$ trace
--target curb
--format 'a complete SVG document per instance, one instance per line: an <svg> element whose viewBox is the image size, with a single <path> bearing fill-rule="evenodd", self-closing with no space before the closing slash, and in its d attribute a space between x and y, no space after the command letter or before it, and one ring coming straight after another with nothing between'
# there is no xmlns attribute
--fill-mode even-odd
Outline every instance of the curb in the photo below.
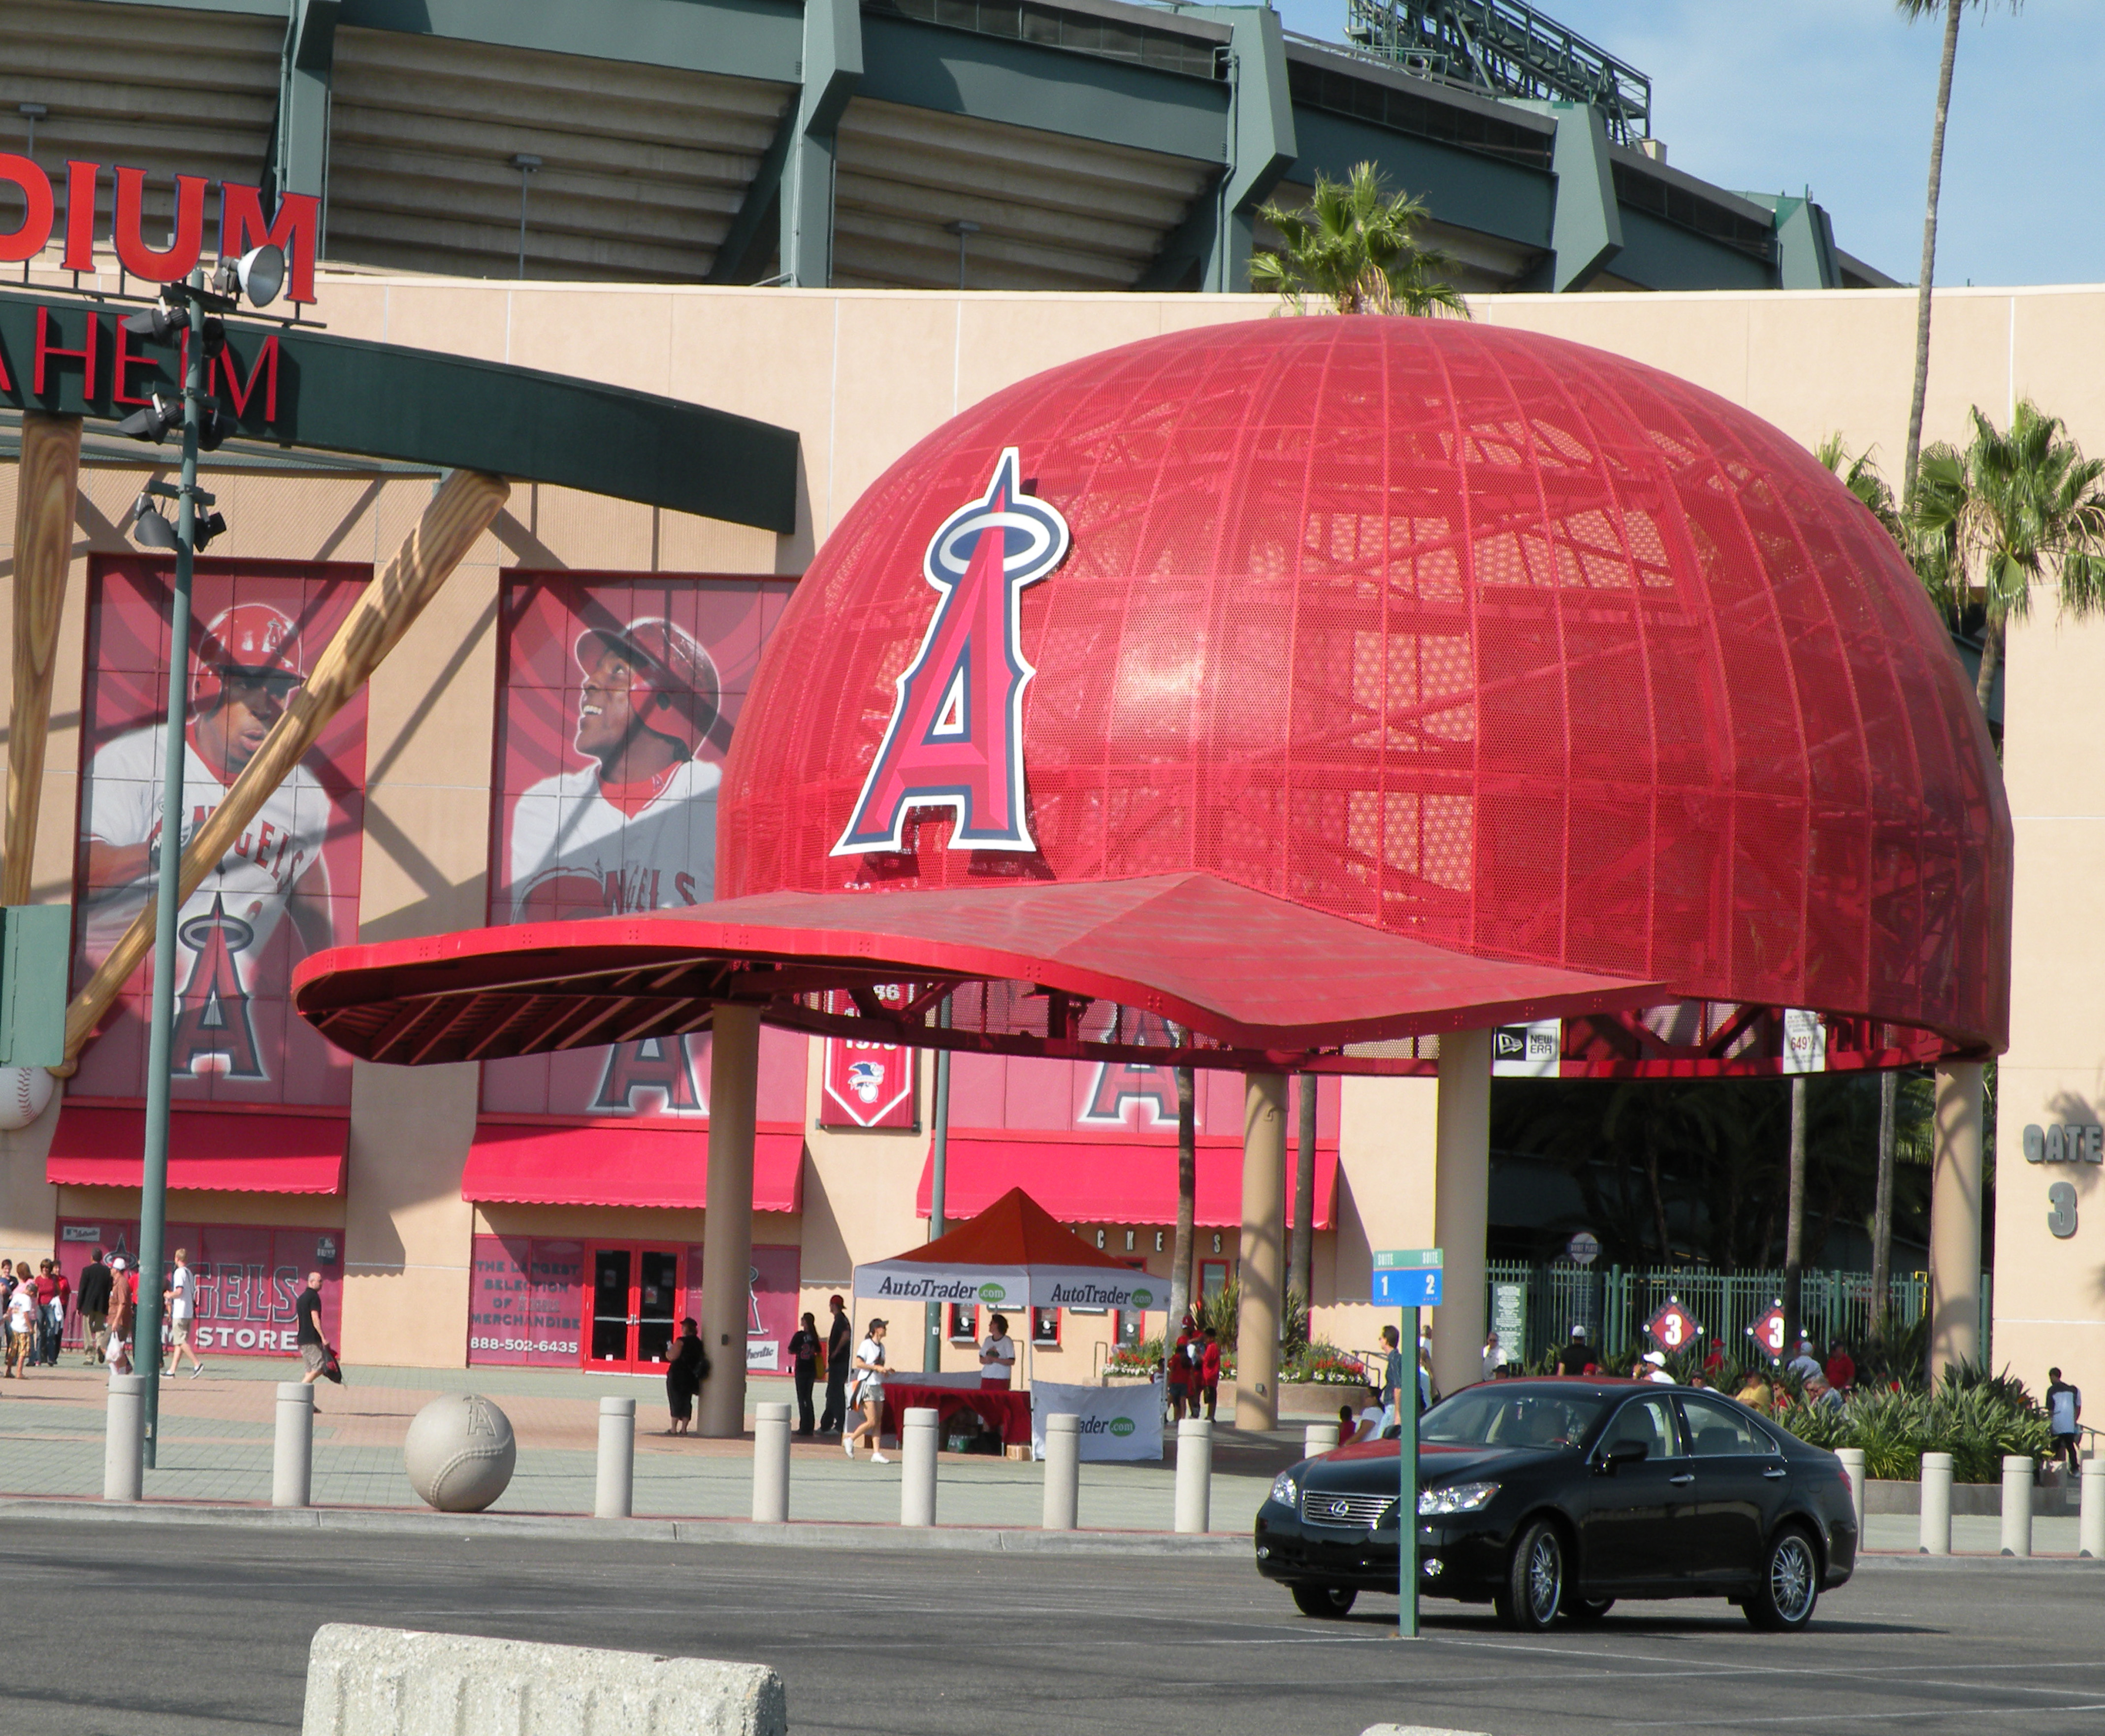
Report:
<svg viewBox="0 0 2105 1736"><path fill-rule="evenodd" d="M496 1537L555 1537L610 1541L977 1553L1143 1556L1247 1559L1251 1545L1243 1533L1190 1534L1111 1531L1048 1532L1031 1529L963 1526L915 1528L842 1521L793 1521L774 1524L734 1519L647 1518L623 1520L558 1515L422 1514L409 1510L319 1507L290 1509L178 1502L108 1503L85 1498L76 1501L0 1500L0 1523L8 1520L66 1520L86 1523L204 1525L238 1528L348 1532L386 1535L479 1534Z"/></svg>
<svg viewBox="0 0 2105 1736"><path fill-rule="evenodd" d="M2080 1569L2105 1564L2089 1557L2066 1553L2036 1552L2029 1557L2013 1557L1994 1551L1954 1552L1934 1556L1906 1551L1859 1551L1856 1558L1856 1572L1869 1569L1937 1572L1989 1564L2007 1570L2039 1566L2058 1571L2072 1566Z"/></svg>

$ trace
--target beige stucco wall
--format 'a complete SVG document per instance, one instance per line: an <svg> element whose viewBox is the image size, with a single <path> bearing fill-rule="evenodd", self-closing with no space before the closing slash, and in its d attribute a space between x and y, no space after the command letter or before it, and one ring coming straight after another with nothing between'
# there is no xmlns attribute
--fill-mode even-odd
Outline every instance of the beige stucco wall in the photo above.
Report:
<svg viewBox="0 0 2105 1736"><path fill-rule="evenodd" d="M1199 324L1271 315L1271 303L1254 297L977 294L523 285L324 275L320 313L333 332L498 360L691 399L797 428L803 450L800 528L788 537L547 488L525 487L373 683L361 933L375 940L479 924L485 911L498 573L507 566L796 573L840 515L908 446L958 410L1037 370L1106 347ZM2085 1093L2095 1113L2105 1061L2094 888L2105 861L2105 756L2090 754L2105 633L2057 631L2048 620L2017 636L2011 651L2009 777L2020 824L2017 1023L2004 1074L1997 1353L2036 1383L2050 1354L2105 1394L2105 1201L2089 1214L2100 1177L2087 1174L2084 1228L2067 1244L2046 1236L2040 1174L2010 1154L2016 1130L2057 1092ZM1669 369L1757 410L1809 445L1834 431L1897 474L1906 405L1915 300L1908 292L1505 297L1477 302L1478 318L1592 342ZM360 1069L355 1076L345 1349L356 1359L458 1363L463 1353L472 1210L458 1196L476 1096L472 1069ZM1970 403L2002 419L2029 392L2105 452L2105 289L1951 291L1938 296L1927 434L1958 438ZM1317 1238L1317 1299L1364 1294L1370 1246L1423 1245L1432 1235L1432 1085L1359 1081L1345 1094L1339 1233ZM213 554L384 562L429 495L428 480L226 475L214 482L232 527ZM806 1306L818 1313L853 1262L918 1236L912 1206L927 1136L814 1133L802 1224ZM36 872L39 898L69 895L87 552L123 546L118 526L140 472L94 468L84 472L79 539L64 625ZM41 1178L55 1112L26 1132L0 1135L0 1254L48 1249L56 1201ZM1317 1330L1347 1345L1372 1340L1372 1311L1343 1303L1319 1310ZM1085 1329L1044 1372L1074 1376L1096 1353ZM12 549L12 468L0 470L0 550Z"/></svg>

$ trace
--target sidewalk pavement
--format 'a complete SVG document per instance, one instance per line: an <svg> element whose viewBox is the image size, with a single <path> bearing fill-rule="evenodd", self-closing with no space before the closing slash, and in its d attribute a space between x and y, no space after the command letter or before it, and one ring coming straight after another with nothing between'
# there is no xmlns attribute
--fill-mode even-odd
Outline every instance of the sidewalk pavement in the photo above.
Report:
<svg viewBox="0 0 2105 1736"><path fill-rule="evenodd" d="M751 1510L751 1442L666 1435L661 1380L538 1369L432 1370L354 1367L342 1387L317 1384L312 1497L318 1506L424 1511L404 1471L401 1444L410 1420L437 1391L478 1392L494 1400L511 1420L518 1443L517 1469L507 1493L489 1510L498 1515L589 1515L594 1501L599 1398L632 1397L638 1402L633 1511L640 1517L749 1520ZM268 1503L270 1493L275 1383L298 1368L297 1363L228 1358L162 1382L158 1465L144 1474L146 1501ZM100 1497L106 1378L75 1361L0 1384L0 1497ZM898 1449L875 1465L865 1451L850 1462L835 1441L792 1441L791 1520L896 1524L900 1508ZM944 1525L1037 1529L1042 1519L1043 1470L1035 1463L945 1454L941 1456L939 1517ZM1080 1519L1087 1528L1168 1532L1173 1524L1173 1445L1160 1463L1087 1463L1081 1467ZM1226 1427L1216 1429L1211 1530L1246 1537L1275 1471L1300 1456L1299 1428L1254 1437ZM771 1400L783 1380L750 1385L748 1403Z"/></svg>

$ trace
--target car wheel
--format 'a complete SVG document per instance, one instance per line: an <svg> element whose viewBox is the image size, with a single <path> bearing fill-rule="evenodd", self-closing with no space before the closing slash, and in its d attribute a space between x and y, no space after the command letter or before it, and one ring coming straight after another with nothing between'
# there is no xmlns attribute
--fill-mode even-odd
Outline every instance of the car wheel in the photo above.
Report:
<svg viewBox="0 0 2105 1736"><path fill-rule="evenodd" d="M1566 1599L1562 1613L1568 1619L1580 1622L1596 1622L1604 1618L1613 1607L1616 1600L1611 1597L1591 1598L1573 1596Z"/></svg>
<svg viewBox="0 0 2105 1736"><path fill-rule="evenodd" d="M1562 1536L1553 1523L1540 1519L1525 1528L1513 1549L1503 1583L1495 1595L1495 1608L1506 1625L1524 1632L1540 1632L1548 1629L1558 1613L1565 1594L1565 1553Z"/></svg>
<svg viewBox="0 0 2105 1736"><path fill-rule="evenodd" d="M1791 1527L1781 1531L1772 1541L1764 1555L1760 1583L1741 1606L1748 1620L1754 1627L1765 1631L1796 1632L1808 1625L1819 1597L1819 1562L1812 1541L1801 1528Z"/></svg>
<svg viewBox="0 0 2105 1736"><path fill-rule="evenodd" d="M1303 1614L1313 1617L1336 1619L1347 1615L1356 1602L1356 1591L1348 1587L1324 1585L1297 1584L1289 1588L1297 1608Z"/></svg>

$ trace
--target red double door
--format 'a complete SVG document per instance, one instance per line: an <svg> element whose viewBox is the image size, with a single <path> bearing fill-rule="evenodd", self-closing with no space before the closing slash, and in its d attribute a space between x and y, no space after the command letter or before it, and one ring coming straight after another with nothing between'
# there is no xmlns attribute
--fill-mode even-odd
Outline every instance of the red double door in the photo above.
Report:
<svg viewBox="0 0 2105 1736"><path fill-rule="evenodd" d="M686 1251L641 1243L588 1243L585 1259L589 1282L583 1329L583 1366L604 1371L643 1372L665 1365L677 1336L688 1279Z"/></svg>

